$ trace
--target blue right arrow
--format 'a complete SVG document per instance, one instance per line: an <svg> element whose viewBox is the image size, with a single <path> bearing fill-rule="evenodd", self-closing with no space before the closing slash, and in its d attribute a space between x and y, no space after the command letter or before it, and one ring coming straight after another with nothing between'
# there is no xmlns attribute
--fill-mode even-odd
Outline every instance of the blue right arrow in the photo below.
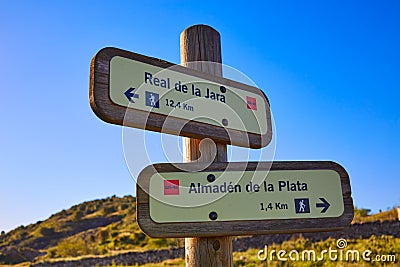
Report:
<svg viewBox="0 0 400 267"><path fill-rule="evenodd" d="M132 92L136 89L134 88L132 88L132 87L128 89L124 94L128 99L131 103L135 103L133 99L134 98L138 99L139 97L139 95Z"/></svg>
<svg viewBox="0 0 400 267"><path fill-rule="evenodd" d="M325 198L318 198L323 202L321 203L316 203L316 207L319 208L324 208L321 211L321 213L325 213L330 206L330 203L325 200Z"/></svg>

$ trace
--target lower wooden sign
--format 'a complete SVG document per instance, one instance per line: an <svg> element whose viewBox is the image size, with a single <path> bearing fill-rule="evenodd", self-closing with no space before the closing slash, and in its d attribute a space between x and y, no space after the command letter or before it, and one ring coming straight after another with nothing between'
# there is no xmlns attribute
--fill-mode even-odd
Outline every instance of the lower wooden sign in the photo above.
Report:
<svg viewBox="0 0 400 267"><path fill-rule="evenodd" d="M146 167L138 177L137 188L137 218L140 228L148 235L154 237L196 237L245 235L279 233L330 231L343 229L351 223L354 213L349 177L345 169L337 163L326 161L305 162L250 162L214 163L210 164L200 163L157 164Z"/></svg>

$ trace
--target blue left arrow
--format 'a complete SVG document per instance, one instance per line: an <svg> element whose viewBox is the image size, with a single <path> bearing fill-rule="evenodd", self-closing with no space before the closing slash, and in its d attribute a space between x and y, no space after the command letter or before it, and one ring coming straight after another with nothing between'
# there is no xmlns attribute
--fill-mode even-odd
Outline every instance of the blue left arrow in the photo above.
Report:
<svg viewBox="0 0 400 267"><path fill-rule="evenodd" d="M135 103L134 99L133 101L134 98L138 99L139 97L139 95L132 92L136 89L134 88L132 88L132 87L128 89L124 94L128 99L131 103Z"/></svg>

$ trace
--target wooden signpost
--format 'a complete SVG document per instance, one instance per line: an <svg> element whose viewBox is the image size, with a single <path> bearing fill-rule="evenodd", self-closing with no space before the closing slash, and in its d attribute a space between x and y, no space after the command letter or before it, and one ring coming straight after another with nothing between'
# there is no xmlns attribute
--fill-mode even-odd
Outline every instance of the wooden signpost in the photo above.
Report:
<svg viewBox="0 0 400 267"><path fill-rule="evenodd" d="M271 114L268 99L260 89L231 80L222 77L220 37L218 32L206 25L195 25L184 30L180 36L181 66L158 59L115 48L103 48L92 59L90 70L89 100L94 113L101 119L110 123L183 136L183 155L185 164L157 164L146 167L139 176L137 183L137 220L143 231L152 237L185 237L186 266L232 266L232 235L244 235L339 230L349 225L353 217L353 205L348 174L340 165L332 162L255 162L227 163L227 144L252 148L261 148L267 146L272 138Z"/></svg>
<svg viewBox="0 0 400 267"><path fill-rule="evenodd" d="M209 166L200 163L160 164L152 165L145 168L139 176L137 183L137 220L142 230L147 234L154 237L182 237L191 236L200 237L222 235L230 236L235 235L250 235L280 233L325 231L339 230L348 226L352 220L354 208L352 202L350 184L348 174L339 164L331 162L308 162L256 162L214 163ZM197 170L203 168L201 172L191 170Z"/></svg>

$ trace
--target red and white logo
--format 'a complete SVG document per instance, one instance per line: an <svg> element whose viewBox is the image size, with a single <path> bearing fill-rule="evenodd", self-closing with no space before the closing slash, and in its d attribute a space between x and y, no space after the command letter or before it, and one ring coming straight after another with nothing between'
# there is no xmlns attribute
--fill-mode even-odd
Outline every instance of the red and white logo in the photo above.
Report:
<svg viewBox="0 0 400 267"><path fill-rule="evenodd" d="M257 110L257 107L256 98L250 97L251 96L246 96L247 108L247 109L256 110Z"/></svg>
<svg viewBox="0 0 400 267"><path fill-rule="evenodd" d="M179 195L179 180L164 180L164 195Z"/></svg>

